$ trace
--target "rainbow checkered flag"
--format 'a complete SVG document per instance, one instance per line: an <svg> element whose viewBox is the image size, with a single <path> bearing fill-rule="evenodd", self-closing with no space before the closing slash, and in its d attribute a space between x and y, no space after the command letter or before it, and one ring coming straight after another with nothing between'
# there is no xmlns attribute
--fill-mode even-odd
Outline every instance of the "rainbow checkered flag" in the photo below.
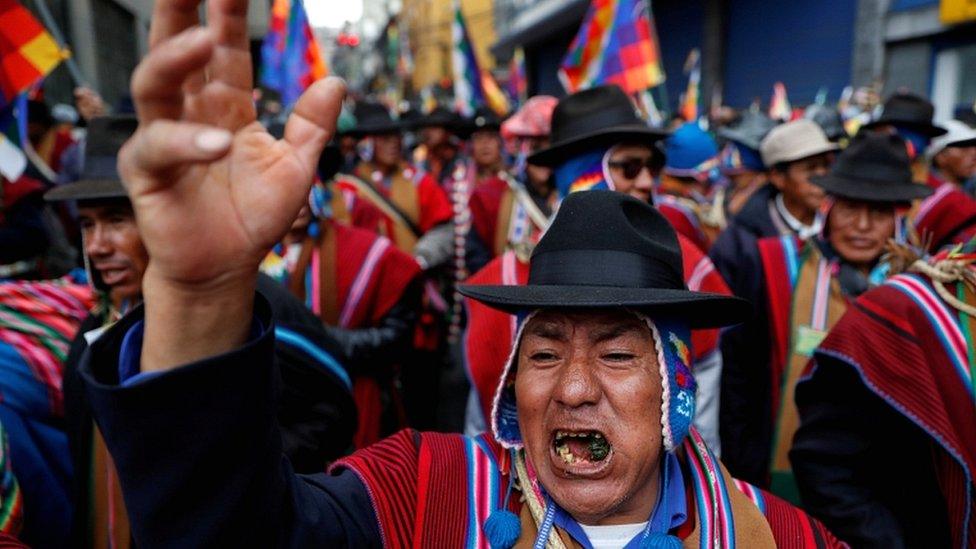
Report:
<svg viewBox="0 0 976 549"><path fill-rule="evenodd" d="M267 88L278 91L285 106L292 106L311 84L327 75L328 71L311 28L301 0L275 0L272 7L269 29L262 45L262 58L261 83Z"/></svg>
<svg viewBox="0 0 976 549"><path fill-rule="evenodd" d="M565 88L570 93L600 84L616 84L630 95L659 85L665 81L648 0L593 0L589 10L561 65L559 76Z"/></svg>
<svg viewBox="0 0 976 549"><path fill-rule="evenodd" d="M478 106L485 104L486 99L483 87L482 75L464 19L459 2L455 2L454 17L452 28L452 60L454 93L457 111L463 116L471 117Z"/></svg>
<svg viewBox="0 0 976 549"><path fill-rule="evenodd" d="M39 82L65 59L69 56L69 52L60 47L49 32L35 19L33 15L16 0L0 0L0 110L4 109L18 96Z"/></svg>

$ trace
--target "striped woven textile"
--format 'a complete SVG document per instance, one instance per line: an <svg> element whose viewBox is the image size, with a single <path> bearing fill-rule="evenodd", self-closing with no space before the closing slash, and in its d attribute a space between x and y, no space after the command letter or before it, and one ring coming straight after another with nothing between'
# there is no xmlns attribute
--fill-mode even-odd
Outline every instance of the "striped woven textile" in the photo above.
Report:
<svg viewBox="0 0 976 549"><path fill-rule="evenodd" d="M971 547L976 540L976 523L971 514L976 501L976 415L973 411L971 348L964 333L968 331L962 322L958 311L949 307L934 289L929 278L913 274L903 274L890 278L887 283L860 296L820 346L801 383L815 375L820 361L833 359L853 367L862 376L866 387L929 435L933 441L935 473L945 500L955 547ZM965 299L972 302L971 293Z"/></svg>
<svg viewBox="0 0 976 549"><path fill-rule="evenodd" d="M512 470L510 453L485 434L475 437L405 430L341 460L331 469L349 469L360 478L367 490L378 521L384 547L463 547L471 549L488 549L489 544L483 525L493 511L505 508L519 515L525 498L532 497L541 502L541 495L535 490L505 499L504 494ZM808 549L845 548L818 522L784 501L747 484L735 482L693 430L685 442L679 458L687 464L685 480L695 497L689 503L689 512L695 513L695 519L689 523L697 533L685 539L684 547L713 548L755 547L748 542L763 538L755 533L765 529L764 520L777 547ZM537 525L523 516L522 533L528 540L535 539Z"/></svg>
<svg viewBox="0 0 976 549"><path fill-rule="evenodd" d="M36 282L14 281L0 283L0 341L13 347L28 365L34 377L47 391L50 413L57 417L63 415L63 396L61 390L63 363L80 324L94 306L95 300L91 288L68 276L57 280Z"/></svg>
<svg viewBox="0 0 976 549"><path fill-rule="evenodd" d="M11 534L15 535L19 533L23 524L24 514L23 499L19 485L13 473L11 463L9 459L10 451L5 430L0 425L0 533Z"/></svg>

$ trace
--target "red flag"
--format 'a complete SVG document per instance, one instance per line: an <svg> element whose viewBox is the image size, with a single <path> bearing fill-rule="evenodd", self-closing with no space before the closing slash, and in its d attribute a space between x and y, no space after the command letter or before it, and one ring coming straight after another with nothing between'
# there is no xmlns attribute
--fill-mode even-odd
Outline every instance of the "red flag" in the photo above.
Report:
<svg viewBox="0 0 976 549"><path fill-rule="evenodd" d="M0 109L11 102L15 97L40 81L68 56L68 52L60 48L53 38L28 10L22 6L15 0L0 0Z"/></svg>

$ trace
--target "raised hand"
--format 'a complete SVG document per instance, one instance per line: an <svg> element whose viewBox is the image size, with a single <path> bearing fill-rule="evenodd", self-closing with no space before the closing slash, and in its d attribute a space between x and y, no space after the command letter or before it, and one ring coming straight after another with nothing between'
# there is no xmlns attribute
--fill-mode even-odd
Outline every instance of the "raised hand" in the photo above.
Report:
<svg viewBox="0 0 976 549"><path fill-rule="evenodd" d="M92 89L84 86L81 86L74 89L75 104L79 114L85 121L89 121L94 118L104 115L106 111L104 102L100 95Z"/></svg>
<svg viewBox="0 0 976 549"><path fill-rule="evenodd" d="M275 140L257 123L252 98L252 71L247 32L247 0L209 0L206 27L198 27L197 8L201 0L157 0L150 34L151 50L133 74L132 92L139 120L139 130L120 152L119 168L133 204L142 237L151 259L142 285L146 307L146 331L142 365L144 370L164 369L227 350L243 341L251 321L252 296L257 266L269 248L284 235L306 199L320 152L334 130L345 88L339 79L319 80L299 99L281 140Z"/></svg>

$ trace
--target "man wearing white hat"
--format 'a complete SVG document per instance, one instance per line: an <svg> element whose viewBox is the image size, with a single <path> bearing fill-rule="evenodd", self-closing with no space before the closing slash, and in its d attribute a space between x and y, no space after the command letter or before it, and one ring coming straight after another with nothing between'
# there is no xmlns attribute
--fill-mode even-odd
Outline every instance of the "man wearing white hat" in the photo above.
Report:
<svg viewBox="0 0 976 549"><path fill-rule="evenodd" d="M759 146L763 161L769 170L770 183L756 191L711 248L708 255L735 295L751 299L763 293L758 242L760 238L793 235L803 241L818 234L823 227L823 218L818 211L825 195L823 190L811 182L812 177L826 175L838 145L829 141L823 130L812 120L801 119L771 129ZM758 305L752 320L723 333L721 342L723 369L720 422L722 444L730 449L727 456L723 447L723 458L734 473L755 482L762 482L764 473L759 465L767 452L748 442L755 433L750 431L751 418L762 411L763 404L758 402L742 402L741 393L729 379L736 376L735 372L759 371L754 366L768 360L768 345L753 344L763 339L768 324L765 310Z"/></svg>
<svg viewBox="0 0 976 549"><path fill-rule="evenodd" d="M927 183L937 189L946 183L951 184L952 188L964 187L976 174L976 131L964 123L957 120L950 120L940 125L949 131L941 136L934 138L925 152L931 166Z"/></svg>

